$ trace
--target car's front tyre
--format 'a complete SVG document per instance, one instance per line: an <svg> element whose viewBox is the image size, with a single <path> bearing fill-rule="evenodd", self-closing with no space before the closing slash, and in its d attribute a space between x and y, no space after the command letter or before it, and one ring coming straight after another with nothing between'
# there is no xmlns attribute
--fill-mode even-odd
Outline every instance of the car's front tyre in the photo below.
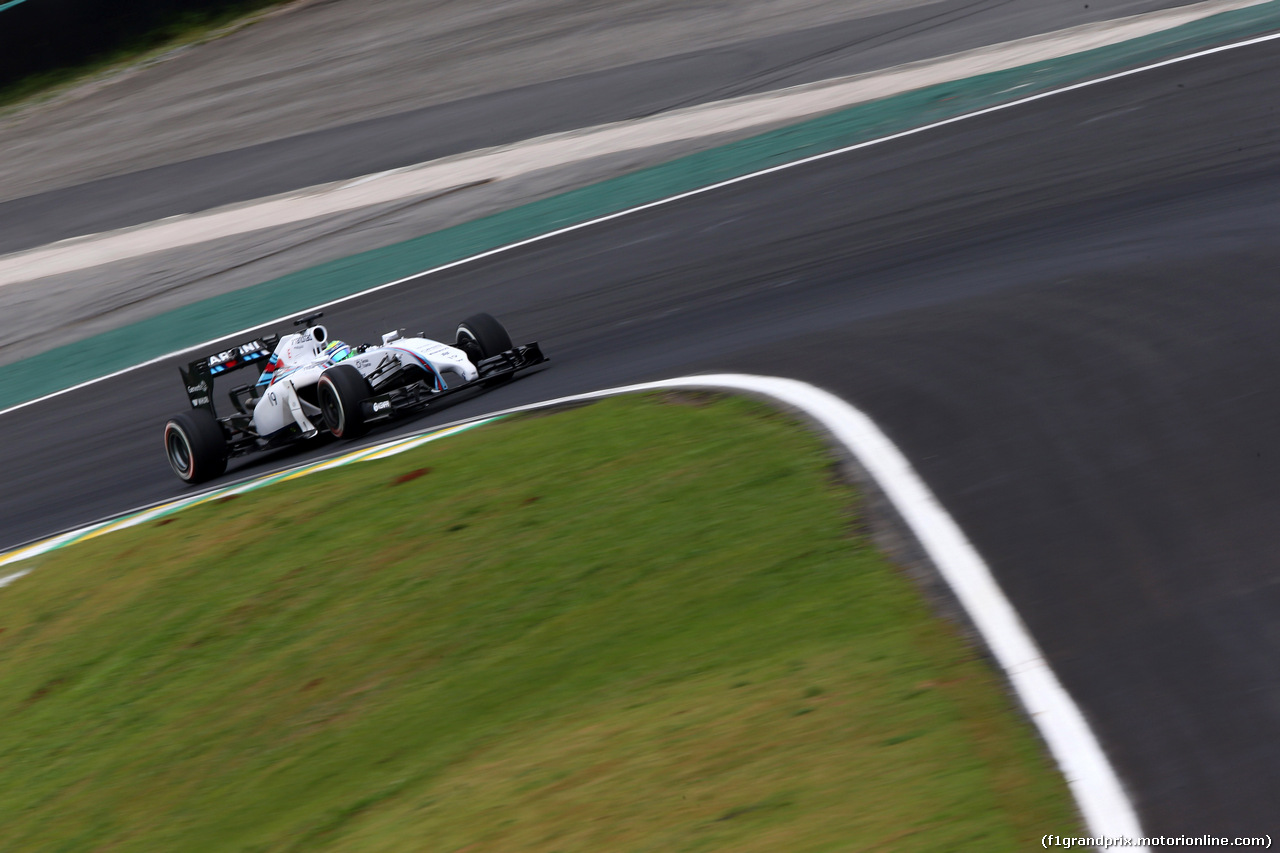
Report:
<svg viewBox="0 0 1280 853"><path fill-rule="evenodd" d="M368 430L361 404L374 394L368 381L354 366L341 364L330 368L321 375L317 384L318 400L326 426L335 437L343 439L355 439L364 435Z"/></svg>
<svg viewBox="0 0 1280 853"><path fill-rule="evenodd" d="M493 356L512 349L512 341L505 327L492 315L485 313L479 313L469 317L462 322L457 329L455 346L464 351L473 362L477 364L480 359Z"/></svg>
<svg viewBox="0 0 1280 853"><path fill-rule="evenodd" d="M186 483L193 484L203 482L219 476L225 472L228 459L227 443L222 428L212 413L205 409L193 409L170 419L165 426L165 448L168 461L175 474Z"/></svg>

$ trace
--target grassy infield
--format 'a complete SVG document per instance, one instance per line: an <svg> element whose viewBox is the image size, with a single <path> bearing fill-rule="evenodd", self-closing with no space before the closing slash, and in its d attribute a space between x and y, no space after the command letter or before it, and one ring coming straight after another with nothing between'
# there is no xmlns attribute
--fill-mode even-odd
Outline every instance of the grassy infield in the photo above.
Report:
<svg viewBox="0 0 1280 853"><path fill-rule="evenodd" d="M1074 832L1073 808L1063 785L988 664L928 612L911 586L864 538L856 494L834 480L819 440L780 415L748 401L682 398L680 406L626 398L551 416L511 420L393 458L317 475L186 512L49 555L35 573L0 593L0 850L748 851L1029 849L1044 832Z"/></svg>

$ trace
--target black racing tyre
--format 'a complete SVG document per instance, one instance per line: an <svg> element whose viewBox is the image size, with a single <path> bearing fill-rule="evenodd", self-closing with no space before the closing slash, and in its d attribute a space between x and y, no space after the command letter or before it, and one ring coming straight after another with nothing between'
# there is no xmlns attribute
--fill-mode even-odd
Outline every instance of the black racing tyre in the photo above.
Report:
<svg viewBox="0 0 1280 853"><path fill-rule="evenodd" d="M505 327L494 317L486 313L478 313L467 318L458 327L456 338L456 346L464 351L474 362L512 349L512 341Z"/></svg>
<svg viewBox="0 0 1280 853"><path fill-rule="evenodd" d="M326 370L319 379L317 385L317 396L326 426L334 436L343 439L355 439L364 435L368 430L361 404L374 394L369 382L354 366L340 364Z"/></svg>
<svg viewBox="0 0 1280 853"><path fill-rule="evenodd" d="M221 426L213 414L206 409L193 409L170 418L165 427L165 448L168 461L175 474L186 483L193 484L203 482L219 476L225 472L228 458L227 442Z"/></svg>

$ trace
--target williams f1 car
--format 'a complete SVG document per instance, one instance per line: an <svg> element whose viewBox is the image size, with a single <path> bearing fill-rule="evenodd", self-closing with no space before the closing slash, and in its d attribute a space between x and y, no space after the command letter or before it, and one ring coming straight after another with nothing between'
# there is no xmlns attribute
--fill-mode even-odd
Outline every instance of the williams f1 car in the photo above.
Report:
<svg viewBox="0 0 1280 853"><path fill-rule="evenodd" d="M302 330L292 334L266 336L194 361L180 371L192 409L169 419L164 428L165 453L176 476L189 483L201 482L223 474L229 458L314 438L324 429L341 440L362 437L372 425L404 413L420 411L457 392L490 387L510 380L516 373L547 361L536 342L514 347L504 326L488 314L476 314L459 324L453 345L391 331L382 336L382 344L354 346L330 338L318 313L294 321ZM214 379L250 366L261 369L256 381L229 389L228 397L234 412L220 417L214 407Z"/></svg>

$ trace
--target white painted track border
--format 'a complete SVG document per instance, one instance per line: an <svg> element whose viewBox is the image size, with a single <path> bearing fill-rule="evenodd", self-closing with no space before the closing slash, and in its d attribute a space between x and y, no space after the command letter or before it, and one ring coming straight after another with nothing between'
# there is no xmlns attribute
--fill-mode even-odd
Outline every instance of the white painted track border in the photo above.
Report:
<svg viewBox="0 0 1280 853"><path fill-rule="evenodd" d="M1135 841L1145 837L1130 798L1079 706L1066 691L981 556L900 451L867 415L833 394L804 382L785 378L727 374L688 377L634 385L570 397L497 413L493 416L628 393L680 389L716 389L763 395L806 413L848 449L884 492L950 587L1009 680L1017 696L1044 739L1072 791L1092 837L1126 837ZM1128 848L1149 853L1149 847Z"/></svg>
<svg viewBox="0 0 1280 853"><path fill-rule="evenodd" d="M711 184L501 246L441 265L352 294L312 306L212 339L191 345L40 397L0 410L1 416L91 385L180 355L213 348L221 341L248 336L257 329L287 322L297 316L318 311L422 278L559 236L767 175L925 132L960 122L1028 104L1047 98L1219 53L1280 39L1280 33L1273 33L1162 60L1143 66L1091 79L955 116L889 135L813 155Z"/></svg>
<svg viewBox="0 0 1280 853"><path fill-rule="evenodd" d="M231 493L341 465L385 456L505 415L630 393L662 390L709 389L762 395L807 414L854 456L889 499L959 601L1001 668L1063 773L1092 836L1140 838L1144 837L1130 798L1080 708L1066 691L981 556L896 446L869 417L835 395L799 380L736 374L695 376L631 385L551 400L501 411L307 465L291 471L280 472L181 501L178 509ZM20 559L19 552L42 553L83 536L87 529L68 533L0 557L0 565ZM93 530L121 529L169 510L172 505L145 510L137 519L95 526ZM0 579L0 587L12 582L31 570L24 570Z"/></svg>

